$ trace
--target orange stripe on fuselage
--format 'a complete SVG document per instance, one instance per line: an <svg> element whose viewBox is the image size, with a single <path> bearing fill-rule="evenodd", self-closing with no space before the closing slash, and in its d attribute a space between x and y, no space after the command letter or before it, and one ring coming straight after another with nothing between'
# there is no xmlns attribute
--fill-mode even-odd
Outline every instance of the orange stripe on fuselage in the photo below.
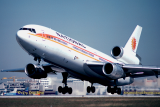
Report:
<svg viewBox="0 0 160 107"><path fill-rule="evenodd" d="M103 59L104 60L105 60L112 63L112 61L106 59L100 56L86 50L80 47L75 45L75 44L69 42L58 37L52 35L39 33L37 34L28 33L31 35L39 37L45 39L52 41L61 45L75 51L79 53L88 57L97 61L101 61L99 60L98 60L88 55L74 49L70 47L56 41L51 39L52 36L52 38L56 38L66 43L71 44L71 45L76 47L91 54ZM50 37L50 38L47 38L47 36Z"/></svg>

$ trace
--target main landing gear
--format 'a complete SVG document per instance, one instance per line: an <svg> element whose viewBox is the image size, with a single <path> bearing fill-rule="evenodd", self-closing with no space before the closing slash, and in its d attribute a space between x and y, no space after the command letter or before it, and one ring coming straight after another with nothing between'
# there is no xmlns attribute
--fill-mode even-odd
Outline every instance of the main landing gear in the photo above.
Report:
<svg viewBox="0 0 160 107"><path fill-rule="evenodd" d="M89 85L87 88L87 93L91 93L90 92L94 93L95 91L95 87L93 86L93 82L90 87Z"/></svg>
<svg viewBox="0 0 160 107"><path fill-rule="evenodd" d="M110 85L109 87L108 85L107 92L112 94L116 93L120 95L121 93L121 88L117 88L117 86L114 86L112 89Z"/></svg>
<svg viewBox="0 0 160 107"><path fill-rule="evenodd" d="M69 93L67 94L72 94L72 88L67 86L64 87L60 86L58 88L58 92L64 94Z"/></svg>
<svg viewBox="0 0 160 107"><path fill-rule="evenodd" d="M66 72L62 73L63 79L62 83L64 83L64 87L60 86L58 88L58 92L64 94L69 93L67 94L72 94L72 88L67 86L67 82L68 74L69 73Z"/></svg>

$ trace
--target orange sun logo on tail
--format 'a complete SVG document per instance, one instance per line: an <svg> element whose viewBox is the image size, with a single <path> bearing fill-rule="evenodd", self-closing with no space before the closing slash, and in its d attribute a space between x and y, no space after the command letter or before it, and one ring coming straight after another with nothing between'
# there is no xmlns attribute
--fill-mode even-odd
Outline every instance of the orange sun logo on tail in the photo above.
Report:
<svg viewBox="0 0 160 107"><path fill-rule="evenodd" d="M136 39L133 37L131 43L133 52L135 50L136 46Z"/></svg>

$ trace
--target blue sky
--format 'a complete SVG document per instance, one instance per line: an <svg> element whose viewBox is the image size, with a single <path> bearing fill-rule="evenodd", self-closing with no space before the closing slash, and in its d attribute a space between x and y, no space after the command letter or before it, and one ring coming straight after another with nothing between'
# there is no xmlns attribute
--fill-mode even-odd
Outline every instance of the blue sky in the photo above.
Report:
<svg viewBox="0 0 160 107"><path fill-rule="evenodd" d="M51 28L68 36L85 44L105 53L110 55L110 52L113 47L117 45L120 46L124 46L127 41L132 33L137 24L143 27L142 33L137 53L141 56L143 65L155 65L160 66L160 29L160 0L0 0L0 30L1 34L0 39L0 69L7 69L20 68L24 67L29 63L36 63L33 61L33 57L29 56L18 44L16 40L15 35L19 28L27 24L36 24L45 26ZM17 73L0 73L0 78L7 76L27 76L23 73L19 74Z"/></svg>

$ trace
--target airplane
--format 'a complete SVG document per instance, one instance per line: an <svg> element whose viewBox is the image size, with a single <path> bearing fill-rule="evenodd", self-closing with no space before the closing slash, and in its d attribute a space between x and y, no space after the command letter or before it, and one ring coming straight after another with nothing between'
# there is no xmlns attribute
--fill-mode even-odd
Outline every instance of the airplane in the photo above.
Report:
<svg viewBox="0 0 160 107"><path fill-rule="evenodd" d="M141 34L142 30L141 26L137 25L135 29L124 47L116 46L111 50L111 57L80 42L69 37L50 28L48 28L40 25L30 24L22 27L17 31L16 35L16 39L18 43L27 53L33 57L37 64L33 64L31 63L27 64L25 68L14 69L8 70L1 70L1 72L25 72L26 75L31 78L36 79L46 78L48 74L54 74L61 73L63 78L62 82L63 86L58 86L58 92L64 94L68 93L72 95L72 88L67 86L67 79L71 77L74 78L79 79L83 81L89 81L92 85L87 87L86 89L89 94L90 92L94 93L95 91L94 83L98 83L102 85L107 86L107 92L113 94L115 93L120 94L122 93L120 86L128 85L134 83L134 78L150 76L156 76L158 79L158 75L160 75L160 67L154 66L143 66L141 63L141 57L136 53ZM42 60L48 63L46 64L40 64Z"/></svg>

